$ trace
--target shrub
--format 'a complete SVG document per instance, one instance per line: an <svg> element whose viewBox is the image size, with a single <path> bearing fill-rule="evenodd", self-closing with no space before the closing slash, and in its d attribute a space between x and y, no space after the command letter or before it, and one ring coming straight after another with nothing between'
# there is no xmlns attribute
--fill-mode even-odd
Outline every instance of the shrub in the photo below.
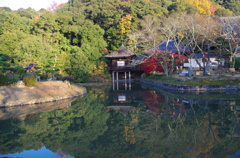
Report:
<svg viewBox="0 0 240 158"><path fill-rule="evenodd" d="M23 78L23 81L26 86L30 87L35 86L37 82L37 78L36 78L35 74L27 73L29 74L25 74Z"/></svg>
<svg viewBox="0 0 240 158"><path fill-rule="evenodd" d="M9 83L9 78L3 74L1 72L0 75L0 86L8 85Z"/></svg>
<svg viewBox="0 0 240 158"><path fill-rule="evenodd" d="M58 80L62 80L63 76L62 78L62 75L58 74L54 74L55 79Z"/></svg>
<svg viewBox="0 0 240 158"><path fill-rule="evenodd" d="M48 74L44 73L39 75L41 80L47 80L48 76Z"/></svg>
<svg viewBox="0 0 240 158"><path fill-rule="evenodd" d="M14 83L16 83L20 80L19 77L15 76L14 77L9 79L11 84Z"/></svg>
<svg viewBox="0 0 240 158"><path fill-rule="evenodd" d="M235 63L235 67L236 69L240 69L240 58L236 58Z"/></svg>
<svg viewBox="0 0 240 158"><path fill-rule="evenodd" d="M70 82L74 82L75 81L73 77L69 76L64 76L62 79L62 81L65 81L66 80Z"/></svg>
<svg viewBox="0 0 240 158"><path fill-rule="evenodd" d="M224 64L225 67L229 67L229 68L233 67L233 62L228 61L227 60Z"/></svg>

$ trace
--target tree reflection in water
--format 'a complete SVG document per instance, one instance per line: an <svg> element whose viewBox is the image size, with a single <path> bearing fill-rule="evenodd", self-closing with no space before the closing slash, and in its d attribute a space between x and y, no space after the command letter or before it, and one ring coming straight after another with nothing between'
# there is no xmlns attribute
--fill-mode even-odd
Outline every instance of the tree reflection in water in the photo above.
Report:
<svg viewBox="0 0 240 158"><path fill-rule="evenodd" d="M239 120L239 111L240 104L239 95L218 94L194 95L187 94L183 95L145 89L137 88L133 86L131 90L124 91L124 90L113 91L110 87L89 87L87 95L74 102L72 106L56 110L32 114L19 118L6 119L0 121L0 154L14 153L32 149L39 149L44 146L55 153L59 157L70 155L83 158L110 158L114 157L119 158L127 158L142 157L146 158L173 157L179 158L196 157L224 157L235 153L240 150L240 142L239 135L240 131ZM6 110L2 109L2 113Z"/></svg>

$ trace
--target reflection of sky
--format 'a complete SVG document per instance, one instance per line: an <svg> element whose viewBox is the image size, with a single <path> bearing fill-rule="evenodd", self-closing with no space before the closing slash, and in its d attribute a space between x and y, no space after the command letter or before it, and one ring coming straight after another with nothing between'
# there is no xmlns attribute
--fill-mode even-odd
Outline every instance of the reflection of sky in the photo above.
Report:
<svg viewBox="0 0 240 158"><path fill-rule="evenodd" d="M59 156L55 153L47 149L45 148L47 147L44 147L38 150L25 150L20 153L9 154L5 155L0 155L0 158L5 158L3 157L12 158L59 158ZM60 157L63 158L75 158L72 156L62 156L64 157Z"/></svg>

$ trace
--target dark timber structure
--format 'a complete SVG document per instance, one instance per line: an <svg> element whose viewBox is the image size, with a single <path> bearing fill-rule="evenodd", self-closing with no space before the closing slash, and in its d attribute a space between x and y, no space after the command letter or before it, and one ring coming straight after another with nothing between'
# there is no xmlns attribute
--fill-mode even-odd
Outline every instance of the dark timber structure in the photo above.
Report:
<svg viewBox="0 0 240 158"><path fill-rule="evenodd" d="M132 62L137 59L137 56L133 53L131 51L127 50L125 46L122 45L119 49L109 54L104 56L104 58L109 59L110 61L108 64L108 69L112 74L113 87L114 87L114 83L117 82L117 90L118 88L118 82L121 81L125 81L125 85L126 85L128 81L129 85L129 89L131 89L131 82L132 78L134 78L140 73L142 73L140 65L133 65Z"/></svg>

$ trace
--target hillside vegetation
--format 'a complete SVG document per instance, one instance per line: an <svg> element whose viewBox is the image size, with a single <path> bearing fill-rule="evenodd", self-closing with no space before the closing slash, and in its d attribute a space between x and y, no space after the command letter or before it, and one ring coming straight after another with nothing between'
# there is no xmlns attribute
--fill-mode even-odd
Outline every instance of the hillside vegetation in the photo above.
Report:
<svg viewBox="0 0 240 158"><path fill-rule="evenodd" d="M175 15L191 15L195 14L207 16L235 16L239 15L240 2L231 0L227 1L215 0L211 1L207 0L144 0L72 0L65 4L58 4L54 3L48 10L43 9L36 11L30 8L26 9L21 9L14 11L5 7L0 8L0 54L5 54L14 58L8 62L18 65L18 69L14 69L15 73L19 72L21 68L25 67L31 63L36 64L39 75L58 73L62 75L70 75L80 82L86 81L93 76L102 76L102 78L109 78L106 68L106 62L101 56L117 49L123 44L135 53L140 53L145 49L150 48L167 37L163 33L159 33L150 28L151 33L146 31L149 25L153 28L152 22L146 17L158 18L162 18ZM3 68L7 65L0 63L1 73L5 74L7 70ZM144 38L140 37L139 31L144 34Z"/></svg>

